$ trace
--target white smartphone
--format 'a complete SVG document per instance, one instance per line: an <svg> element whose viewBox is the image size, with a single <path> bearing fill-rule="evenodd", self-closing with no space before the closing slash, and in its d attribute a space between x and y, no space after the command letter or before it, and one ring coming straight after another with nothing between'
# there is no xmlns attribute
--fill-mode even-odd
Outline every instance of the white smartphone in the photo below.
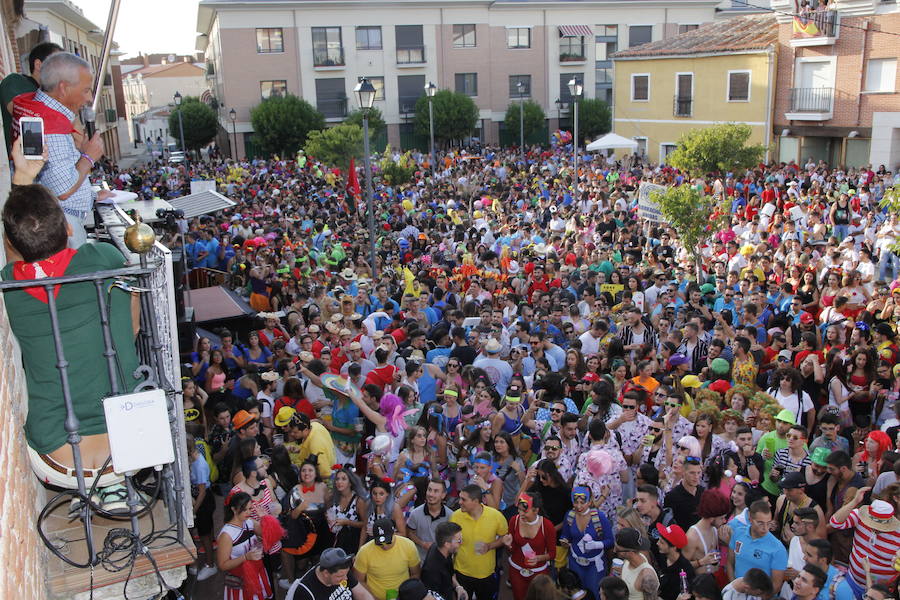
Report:
<svg viewBox="0 0 900 600"><path fill-rule="evenodd" d="M26 159L38 160L43 158L44 146L44 123L42 118L38 117L21 117L19 123L20 129L20 133L23 143L23 152Z"/></svg>

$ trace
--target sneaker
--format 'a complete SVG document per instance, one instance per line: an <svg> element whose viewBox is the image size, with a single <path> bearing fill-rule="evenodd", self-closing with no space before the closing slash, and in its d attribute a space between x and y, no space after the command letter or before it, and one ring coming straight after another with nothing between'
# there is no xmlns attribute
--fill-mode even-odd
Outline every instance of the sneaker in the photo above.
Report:
<svg viewBox="0 0 900 600"><path fill-rule="evenodd" d="M118 483L99 490L99 494L101 502L100 507L107 512L117 514L129 514L129 508L127 502L127 489L124 483Z"/></svg>
<svg viewBox="0 0 900 600"><path fill-rule="evenodd" d="M197 581L203 581L211 577L218 572L217 566L203 566L199 571L197 575Z"/></svg>
<svg viewBox="0 0 900 600"><path fill-rule="evenodd" d="M278 584L280 588L286 590L290 588L292 583L291 581L285 578L282 578L278 580Z"/></svg>
<svg viewBox="0 0 900 600"><path fill-rule="evenodd" d="M197 565L192 565L187 568L188 575L194 576L197 574L198 570L196 566Z"/></svg>

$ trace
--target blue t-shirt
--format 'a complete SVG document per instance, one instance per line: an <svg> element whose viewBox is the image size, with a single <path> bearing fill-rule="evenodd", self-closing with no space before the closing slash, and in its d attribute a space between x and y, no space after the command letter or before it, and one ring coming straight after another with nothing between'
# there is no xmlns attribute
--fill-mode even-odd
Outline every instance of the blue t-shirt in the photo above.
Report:
<svg viewBox="0 0 900 600"><path fill-rule="evenodd" d="M210 486L210 469L208 464L202 454L199 452L197 458L190 465L190 481L192 485L197 485L204 484L208 489Z"/></svg>
<svg viewBox="0 0 900 600"><path fill-rule="evenodd" d="M735 557L735 577L742 577L751 568L758 568L767 573L777 570L782 571L786 569L788 556L787 551L783 543L770 533L755 539L751 535L749 527L744 529L733 530L729 546Z"/></svg>

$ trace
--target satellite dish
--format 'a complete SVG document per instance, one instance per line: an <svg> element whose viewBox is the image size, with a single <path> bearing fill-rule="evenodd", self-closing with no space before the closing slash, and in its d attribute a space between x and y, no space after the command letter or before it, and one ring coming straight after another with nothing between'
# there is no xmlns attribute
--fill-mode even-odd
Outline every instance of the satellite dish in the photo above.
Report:
<svg viewBox="0 0 900 600"><path fill-rule="evenodd" d="M169 54L167 58L168 62L170 63L174 63L176 58L174 54Z"/></svg>

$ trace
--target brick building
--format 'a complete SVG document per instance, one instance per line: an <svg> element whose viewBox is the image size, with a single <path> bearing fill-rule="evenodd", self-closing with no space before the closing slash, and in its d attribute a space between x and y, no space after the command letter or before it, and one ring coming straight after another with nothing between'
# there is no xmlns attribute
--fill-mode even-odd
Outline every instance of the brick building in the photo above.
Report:
<svg viewBox="0 0 900 600"><path fill-rule="evenodd" d="M779 12L779 50L776 84L777 89L773 131L777 141L777 158L783 161L805 161L811 158L849 167L870 164L877 168L880 164L894 170L900 163L900 94L897 89L897 58L900 54L900 5L894 1L864 0L833 0L829 3L815 2L808 9L800 8L794 0L773 0L772 5Z"/></svg>

